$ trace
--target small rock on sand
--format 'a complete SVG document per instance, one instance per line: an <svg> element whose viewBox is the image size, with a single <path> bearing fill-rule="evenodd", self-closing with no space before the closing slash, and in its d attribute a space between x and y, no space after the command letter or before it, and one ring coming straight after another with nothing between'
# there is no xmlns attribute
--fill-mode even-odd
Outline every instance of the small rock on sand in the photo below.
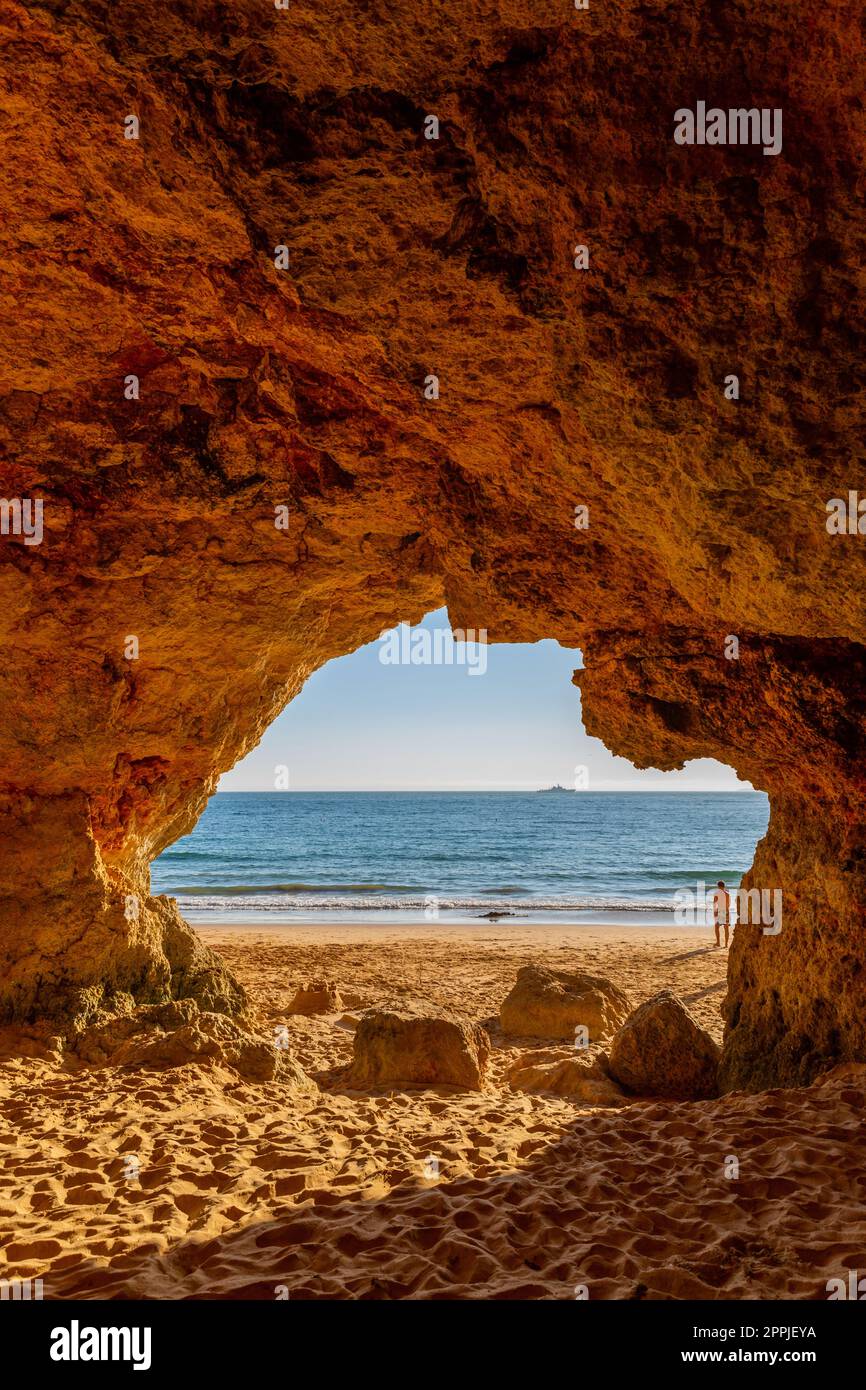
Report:
<svg viewBox="0 0 866 1390"><path fill-rule="evenodd" d="M531 1093L545 1092L576 1099L594 1105L621 1104L627 1099L621 1089L607 1074L598 1060L557 1049L544 1049L522 1053L509 1067L506 1074L511 1089Z"/></svg>
<svg viewBox="0 0 866 1390"><path fill-rule="evenodd" d="M302 984L297 990L286 1012L290 1015L310 1016L343 1011L344 1003L335 981L319 980Z"/></svg>

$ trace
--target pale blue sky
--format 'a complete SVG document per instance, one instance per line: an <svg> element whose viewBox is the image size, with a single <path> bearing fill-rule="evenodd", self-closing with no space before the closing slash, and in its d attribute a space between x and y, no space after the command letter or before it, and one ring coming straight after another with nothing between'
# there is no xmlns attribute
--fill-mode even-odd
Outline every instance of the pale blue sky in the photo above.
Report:
<svg viewBox="0 0 866 1390"><path fill-rule="evenodd" d="M580 653L549 640L533 644L492 644L486 649L487 670L471 676L466 665L386 665L379 659L384 647L379 640L321 668L271 726L258 746L220 781L220 791L275 790L275 768L288 766L290 790L530 790L556 783L574 786L576 765L588 768L588 790L748 790L731 769L711 760L693 761L679 774L637 770L583 731L579 690L571 683L572 671L582 665ZM421 626L431 632L449 628L445 610L428 615Z"/></svg>

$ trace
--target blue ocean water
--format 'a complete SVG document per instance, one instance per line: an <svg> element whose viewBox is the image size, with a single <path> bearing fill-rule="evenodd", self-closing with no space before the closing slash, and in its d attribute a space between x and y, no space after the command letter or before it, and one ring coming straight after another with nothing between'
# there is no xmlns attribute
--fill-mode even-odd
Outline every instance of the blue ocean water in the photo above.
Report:
<svg viewBox="0 0 866 1390"><path fill-rule="evenodd" d="M284 920L473 920L495 910L542 920L672 922L674 892L721 879L736 887L767 827L769 808L764 793L569 793L423 792L222 793L215 795L192 833L169 848L153 865L153 892L174 895L190 920L253 922Z"/></svg>

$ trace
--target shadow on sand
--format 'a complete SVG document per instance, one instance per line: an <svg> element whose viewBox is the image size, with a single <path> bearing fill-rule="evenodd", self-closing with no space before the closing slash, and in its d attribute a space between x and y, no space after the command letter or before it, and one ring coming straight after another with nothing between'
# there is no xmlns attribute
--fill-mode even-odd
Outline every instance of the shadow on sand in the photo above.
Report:
<svg viewBox="0 0 866 1390"><path fill-rule="evenodd" d="M450 1181L404 1183L376 1201L322 1189L287 1199L285 1215L185 1237L174 1244L148 1238L140 1249L114 1259L70 1261L52 1270L46 1298L253 1299L296 1299L574 1299L577 1285L586 1285L591 1299L692 1298L826 1298L826 1281L853 1266L866 1246L866 1182L861 1153L866 1066L848 1064L808 1089L732 1095L714 1101L687 1103L637 1102L619 1110L579 1112L560 1137L520 1168ZM728 1176L735 1157L739 1176Z"/></svg>

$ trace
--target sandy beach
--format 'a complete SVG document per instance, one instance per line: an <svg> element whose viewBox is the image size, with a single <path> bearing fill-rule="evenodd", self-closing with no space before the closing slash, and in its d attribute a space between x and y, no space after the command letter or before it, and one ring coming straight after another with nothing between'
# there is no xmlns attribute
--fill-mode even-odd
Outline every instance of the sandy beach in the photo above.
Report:
<svg viewBox="0 0 866 1390"><path fill-rule="evenodd" d="M495 1016L521 965L538 964L607 976L637 1003L668 987L719 1041L727 953L713 949L710 931L602 926L559 927L484 921L471 927L444 924L197 927L249 991L257 1032L266 1037L285 1023L291 1052L320 1090L302 1097L275 1082L251 1083L224 1068L199 1063L161 1071L114 1068L72 1070L47 1058L6 1056L0 1063L2 1170L0 1276L43 1278L45 1298L371 1298L570 1299L584 1285L590 1298L826 1298L825 1282L855 1265L866 1245L866 1180L860 1160L865 1066L841 1066L812 1087L700 1102L637 1101L599 1109L562 1096L514 1091L505 1074L518 1055L542 1044L492 1034L493 1051L483 1091L421 1090L349 1091L339 1079L353 1049L353 1021L364 1008L399 999L460 1009L478 1023ZM340 1014L289 1016L286 1009L300 983L325 977L338 983L346 1006ZM725 1163L738 1159L739 1178L726 1178Z"/></svg>

